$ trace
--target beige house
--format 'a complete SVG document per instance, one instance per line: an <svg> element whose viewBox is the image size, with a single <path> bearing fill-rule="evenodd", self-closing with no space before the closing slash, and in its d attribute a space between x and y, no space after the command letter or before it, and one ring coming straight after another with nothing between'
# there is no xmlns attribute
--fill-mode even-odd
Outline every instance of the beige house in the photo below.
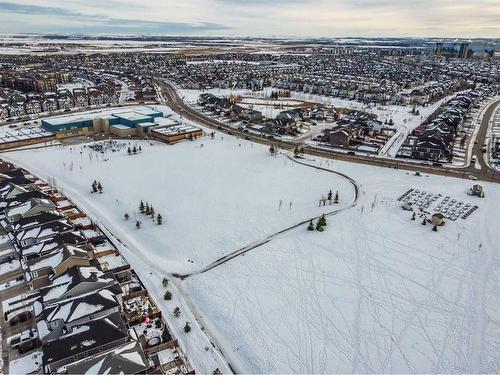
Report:
<svg viewBox="0 0 500 375"><path fill-rule="evenodd" d="M25 268L25 278L26 282L31 289L34 290L50 285L50 281L51 277L58 277L69 269L75 266L81 267L90 266L90 259L86 250L74 246L64 245L39 258L37 258L28 260L22 259L23 268Z"/></svg>
<svg viewBox="0 0 500 375"><path fill-rule="evenodd" d="M37 198L33 198L28 201L22 204L13 207L5 211L5 216L10 223L14 223L18 221L22 218L31 217L38 214L42 212L46 212L51 211L56 209L56 205L52 202L50 200Z"/></svg>

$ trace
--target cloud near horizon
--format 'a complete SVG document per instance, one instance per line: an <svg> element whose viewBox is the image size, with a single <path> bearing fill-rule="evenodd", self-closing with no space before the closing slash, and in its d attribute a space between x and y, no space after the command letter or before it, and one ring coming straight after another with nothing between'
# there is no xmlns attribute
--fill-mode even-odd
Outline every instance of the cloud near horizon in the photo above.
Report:
<svg viewBox="0 0 500 375"><path fill-rule="evenodd" d="M45 0L41 6L39 1L27 0L18 0L0 3L0 33L86 33L90 34L109 33L117 34L186 35L270 36L333 37L355 36L366 37L445 37L460 38L487 37L500 38L500 0L265 0L154 0L142 0L138 6L136 0Z"/></svg>

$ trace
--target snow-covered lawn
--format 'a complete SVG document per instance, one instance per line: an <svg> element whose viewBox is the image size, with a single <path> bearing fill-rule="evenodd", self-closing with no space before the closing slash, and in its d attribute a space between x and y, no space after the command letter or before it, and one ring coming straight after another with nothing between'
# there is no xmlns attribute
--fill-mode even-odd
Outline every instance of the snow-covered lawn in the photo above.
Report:
<svg viewBox="0 0 500 375"><path fill-rule="evenodd" d="M499 259L500 186L484 183L487 198L481 199L465 195L472 182L435 176L416 177L406 172L335 162L335 168L350 175L362 185L361 199L356 207L330 218L325 233L309 232L303 227L204 274L187 279L183 284L186 294L197 307L205 324L243 364L243 371L259 373L360 373L499 372L500 298L498 293ZM430 224L423 226L420 219L411 222L411 214L401 209L397 198L410 188L421 189L478 205L479 209L465 220L449 221L435 233Z"/></svg>
<svg viewBox="0 0 500 375"><path fill-rule="evenodd" d="M338 170L354 178L361 186L361 198L356 206L327 219L328 225L324 233L306 231L305 224L213 269L176 283L189 299L175 301L184 308L189 305L210 336L239 372L313 372L317 373L374 372L394 373L425 372L499 372L500 303L498 295L499 259L500 186L484 182L486 198L482 199L465 195L472 181L433 176L416 177L408 172L333 161L310 160L310 164ZM293 224L322 213L325 209L318 207L318 199L330 189L340 191L341 207L347 207L353 198L353 187L345 180L335 175L295 164L283 156L270 157L266 147L218 134L214 140L204 138L171 146L141 142L142 154L129 157L124 150L101 154L76 146L8 153L7 157L43 177L51 177L80 205L95 215L112 233L130 248L120 249L153 293L165 313L174 306L162 300L161 273L196 271L222 256ZM480 208L467 219L449 220L435 232L401 209L397 198L411 187L477 204ZM193 318L187 313L173 329L192 357L206 346L197 327L190 335L182 335L182 323ZM136 211L141 199L150 203L167 220L160 227ZM90 194L90 184L96 178L104 187L104 194ZM144 221L141 229L135 229L136 218ZM130 221L122 219L125 212L131 215Z"/></svg>
<svg viewBox="0 0 500 375"><path fill-rule="evenodd" d="M318 200L330 190L340 192L341 202L336 208L349 204L354 196L352 186L343 178L296 164L282 155L273 158L266 147L224 135L218 135L213 139L207 137L170 146L160 143L139 142L143 152L137 155L128 155L125 147L116 152L97 153L84 146L63 146L10 153L7 158L24 166L43 178L52 178L71 196L77 196L94 212L119 231L115 233L120 239L124 237L132 243L133 247L141 249L142 255L154 260L159 268L166 272L189 272L199 269L226 254L303 220L320 215L333 207L318 208ZM164 225L156 225L151 218L139 213L140 200L150 203L164 219ZM104 188L104 194L90 194L93 179L100 181ZM136 220L142 221L142 228L136 229ZM125 212L131 216L127 222L124 218Z"/></svg>
<svg viewBox="0 0 500 375"><path fill-rule="evenodd" d="M9 262L5 262L7 263L0 264L0 276L16 270L20 268L20 264L18 260L16 259Z"/></svg>
<svg viewBox="0 0 500 375"><path fill-rule="evenodd" d="M9 373L15 375L28 374L32 373L37 372L41 369L42 363L42 357L43 355L41 351L37 351L25 356L17 358L16 360L10 361L9 366Z"/></svg>
<svg viewBox="0 0 500 375"><path fill-rule="evenodd" d="M0 291L3 291L10 288L24 283L24 280L21 280L13 279L0 284Z"/></svg>

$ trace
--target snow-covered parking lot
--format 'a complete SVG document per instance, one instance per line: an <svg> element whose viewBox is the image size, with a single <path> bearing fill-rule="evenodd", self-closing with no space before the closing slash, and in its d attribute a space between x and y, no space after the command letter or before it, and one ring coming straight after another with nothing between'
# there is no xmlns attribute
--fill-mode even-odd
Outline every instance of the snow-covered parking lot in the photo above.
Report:
<svg viewBox="0 0 500 375"><path fill-rule="evenodd" d="M498 283L500 202L500 186L484 182L486 198L468 197L471 181L434 176L415 176L407 172L335 161L307 160L312 165L334 169L352 177L361 187L360 199L356 206L329 218L325 232L307 231L305 225L284 234L241 256L208 271L177 282L204 326L239 372L322 373L499 372L500 339ZM152 269L180 273L196 271L222 256L303 220L320 214L332 206L318 207L318 199L330 190L339 190L341 203L334 208L349 207L354 195L353 186L341 177L294 163L284 156L271 157L266 147L218 134L213 140L208 137L171 146L141 142L142 154L129 156L124 150L102 154L81 146L64 146L11 153L7 157L42 177L52 177L81 206L102 219L102 223ZM397 198L411 188L471 201L480 208L466 220L448 221L435 232L403 210ZM149 202L166 219L161 227L137 212L140 200ZM103 194L90 194L90 185L95 178L103 184ZM141 229L135 229L136 218L144 222ZM123 219L126 211L131 219Z"/></svg>

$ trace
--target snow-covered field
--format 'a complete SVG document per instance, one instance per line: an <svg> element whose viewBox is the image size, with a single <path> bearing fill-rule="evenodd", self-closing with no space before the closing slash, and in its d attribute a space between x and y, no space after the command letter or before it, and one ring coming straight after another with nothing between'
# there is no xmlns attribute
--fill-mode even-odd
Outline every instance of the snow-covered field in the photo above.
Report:
<svg viewBox="0 0 500 375"><path fill-rule="evenodd" d="M239 372L319 373L372 372L396 373L433 372L499 372L500 302L498 295L499 258L500 186L484 182L486 199L474 198L465 194L472 181L433 176L416 177L407 172L335 161L309 160L310 164L340 171L354 178L362 188L358 205L327 219L328 224L324 232L309 232L303 225L213 269L177 282L198 319ZM83 207L99 217L109 230L131 248L129 259L138 270L142 261L147 270L182 273L196 271L222 256L309 217L320 215L326 209L318 207L318 199L330 189L340 191L341 207L349 207L353 197L353 187L344 179L333 174L299 165L282 156L272 158L265 147L217 133L214 140L204 138L171 146L141 142L142 154L129 157L123 148L117 152L93 153L79 145L10 153L6 156L42 177L50 177ZM448 221L435 232L401 209L397 198L411 187L478 204L479 209L466 220ZM167 220L160 227L136 211L141 199L150 203ZM104 194L89 194L93 178L102 182ZM147 287L157 288L160 278L143 279ZM136 218L144 221L141 229L135 229ZM131 220L122 219L125 212L130 214Z"/></svg>
<svg viewBox="0 0 500 375"><path fill-rule="evenodd" d="M416 177L406 172L335 162L334 167L356 179L362 186L362 198L356 207L329 219L326 232L309 232L301 228L252 252L201 275L188 279L184 287L190 299L196 303L205 321L240 358L248 372L359 373L499 372L500 308L498 290L500 232L496 229L500 218L500 186L484 183L487 197L483 199L469 197L466 192L471 182L435 176ZM481 207L466 220L449 221L435 233L431 225L421 226L421 218L411 222L411 214L401 209L397 198L410 188L419 188L449 196L453 199L471 201Z"/></svg>
<svg viewBox="0 0 500 375"><path fill-rule="evenodd" d="M108 222L120 227L124 236L129 236L137 248L142 248L145 256L151 257L163 271L180 273L196 271L230 252L264 238L268 235L309 218L321 215L326 209L318 207L318 200L330 190L339 190L342 200L338 208L351 202L353 193L349 183L340 177L296 164L284 156L271 157L268 148L231 137L218 135L213 139L206 137L194 142L186 142L171 146L160 143L138 142L143 151L137 155L127 155L127 146L114 153L110 150L102 154L82 145L69 147L63 146L10 153L7 158L24 166L43 178L52 177L71 196L77 194L96 212ZM152 205L166 222L161 226L154 223L152 219L139 213L139 204L141 200ZM104 194L90 194L93 179L100 181L104 188ZM136 229L136 220L142 221L142 228ZM126 212L131 218L127 221L123 218Z"/></svg>

